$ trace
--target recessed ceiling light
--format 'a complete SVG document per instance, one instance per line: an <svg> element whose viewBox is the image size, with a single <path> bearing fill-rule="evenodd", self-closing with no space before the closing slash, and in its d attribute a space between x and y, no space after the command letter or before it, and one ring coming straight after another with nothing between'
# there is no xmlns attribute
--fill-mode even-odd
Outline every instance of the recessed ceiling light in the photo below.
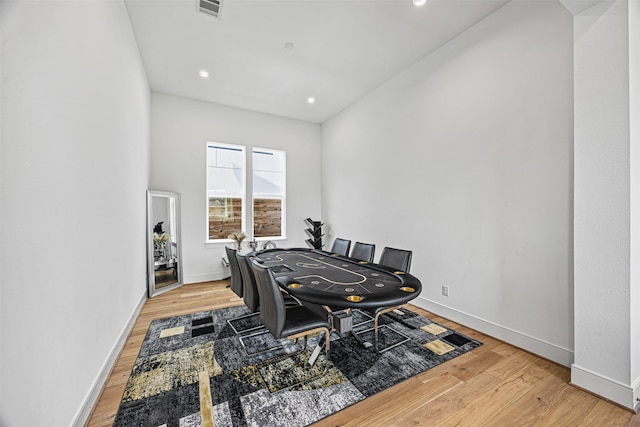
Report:
<svg viewBox="0 0 640 427"><path fill-rule="evenodd" d="M200 77L204 78L208 78L209 76L209 72L205 70L200 70L199 73Z"/></svg>
<svg viewBox="0 0 640 427"><path fill-rule="evenodd" d="M417 7L422 6L426 4L427 0L412 0L413 5Z"/></svg>
<svg viewBox="0 0 640 427"><path fill-rule="evenodd" d="M309 97L308 96L307 101L310 104L314 104L315 102L315 98L313 97Z"/></svg>

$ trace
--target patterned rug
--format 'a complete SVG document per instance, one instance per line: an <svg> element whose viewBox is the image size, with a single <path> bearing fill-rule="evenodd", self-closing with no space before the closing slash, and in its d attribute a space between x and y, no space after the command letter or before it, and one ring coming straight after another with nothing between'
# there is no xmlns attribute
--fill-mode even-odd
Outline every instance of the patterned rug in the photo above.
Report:
<svg viewBox="0 0 640 427"><path fill-rule="evenodd" d="M407 309L403 308L382 316L378 348L389 350L378 352L367 343L373 343L372 320L355 327L359 340L350 333L341 335L335 331L331 337L328 370L323 374L326 360L323 351L312 368L305 364L321 336L311 337L305 350L303 341L278 340L260 330L237 334L227 321L249 313L245 306L239 306L153 321L150 326L127 384L115 421L114 426L190 427L195 426L305 426L330 415L411 377L478 347L481 343L435 323ZM232 324L238 330L247 328L258 320L256 316ZM369 319L362 313L354 311L353 325ZM290 386L303 379L302 385Z"/></svg>

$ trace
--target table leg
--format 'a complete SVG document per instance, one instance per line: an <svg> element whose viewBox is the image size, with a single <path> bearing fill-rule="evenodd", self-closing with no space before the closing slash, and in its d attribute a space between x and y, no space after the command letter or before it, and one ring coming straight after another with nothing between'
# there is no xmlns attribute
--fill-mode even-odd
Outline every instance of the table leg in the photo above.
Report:
<svg viewBox="0 0 640 427"><path fill-rule="evenodd" d="M324 345L325 340L320 340L318 344L317 344L307 362L309 366L313 366L315 363Z"/></svg>

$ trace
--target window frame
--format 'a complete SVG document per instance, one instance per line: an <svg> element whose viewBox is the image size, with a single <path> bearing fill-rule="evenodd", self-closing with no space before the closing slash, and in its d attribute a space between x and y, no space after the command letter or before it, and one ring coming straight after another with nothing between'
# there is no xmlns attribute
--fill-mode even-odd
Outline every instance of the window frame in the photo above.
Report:
<svg viewBox="0 0 640 427"><path fill-rule="evenodd" d="M226 198L227 199L240 196L242 204L241 213L241 229L245 230L247 226L247 165L246 146L235 144L224 143L211 141L207 141L205 150L205 166L206 170L205 177L205 237L206 235L205 243L229 243L234 241L228 238L211 239L209 235L209 199L212 197ZM237 194L232 192L216 192L212 193L209 189L209 174L210 170L209 161L209 148L218 148L241 151L242 155L242 185L241 193Z"/></svg>
<svg viewBox="0 0 640 427"><path fill-rule="evenodd" d="M286 174L287 170L286 164L287 160L286 151L284 150L260 147L252 147L251 152L252 156L251 169L251 179L252 184L251 188L252 192L251 197L252 217L251 224L251 238L257 241L280 240L287 240L286 225L286 211L287 213L286 204L287 200L286 195L287 185L286 187L287 178ZM282 160L281 180L281 232L280 236L254 237L255 221L255 198L256 194L253 179L254 179L255 167L254 157L255 152L271 153L280 155ZM274 197L262 196L263 199L276 198Z"/></svg>
<svg viewBox="0 0 640 427"><path fill-rule="evenodd" d="M205 245L216 244L227 244L234 241L227 238L211 239L209 235L209 199L213 197L228 198L240 196L242 201L241 218L242 229L237 231L243 231L247 236L247 241L253 240L262 242L271 240L278 241L287 239L286 226L287 211L286 182L286 164L287 158L285 150L226 143L213 141L207 141L205 147L205 165L206 169L205 178ZM282 191L281 198L281 236L254 237L255 221L255 211L254 202L256 194L253 186L254 172L254 152L277 153L281 156L281 169L282 178L281 187ZM242 194L237 194L229 192L218 192L212 193L209 189L209 148L216 148L214 147L242 151L242 169L243 173ZM272 198L266 195L259 198L265 199ZM252 209L249 222L249 206ZM248 151L251 155L251 163L249 160Z"/></svg>

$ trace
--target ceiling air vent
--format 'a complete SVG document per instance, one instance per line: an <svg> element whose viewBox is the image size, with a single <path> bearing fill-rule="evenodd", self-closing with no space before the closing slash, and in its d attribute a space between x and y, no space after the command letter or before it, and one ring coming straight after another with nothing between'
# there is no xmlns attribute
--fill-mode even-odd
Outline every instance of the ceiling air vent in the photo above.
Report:
<svg viewBox="0 0 640 427"><path fill-rule="evenodd" d="M216 18L220 18L221 9L223 0L197 0L198 10L200 12Z"/></svg>

